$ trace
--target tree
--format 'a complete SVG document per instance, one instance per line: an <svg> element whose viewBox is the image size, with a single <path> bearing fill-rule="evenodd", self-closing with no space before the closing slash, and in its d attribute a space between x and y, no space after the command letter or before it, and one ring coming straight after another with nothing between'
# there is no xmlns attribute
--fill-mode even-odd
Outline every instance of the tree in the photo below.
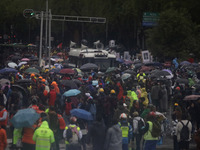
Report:
<svg viewBox="0 0 200 150"><path fill-rule="evenodd" d="M160 19L157 26L151 29L147 30L146 34L147 36L147 44L148 48L152 53L155 56L162 59L168 57L172 58L177 56L180 57L184 58L184 57L188 56L189 53L195 49L196 43L194 32L195 26L196 25L192 23L191 19L186 10L179 11L171 9L165 11L160 14Z"/></svg>

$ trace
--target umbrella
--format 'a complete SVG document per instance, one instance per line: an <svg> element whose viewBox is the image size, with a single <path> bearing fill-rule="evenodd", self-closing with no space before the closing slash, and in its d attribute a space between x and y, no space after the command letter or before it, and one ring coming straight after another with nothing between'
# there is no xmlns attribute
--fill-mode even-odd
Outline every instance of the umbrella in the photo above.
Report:
<svg viewBox="0 0 200 150"><path fill-rule="evenodd" d="M27 62L21 62L17 65L19 66L27 64Z"/></svg>
<svg viewBox="0 0 200 150"><path fill-rule="evenodd" d="M11 122L15 128L19 128L28 127L32 126L40 117L40 116L35 110L31 108L26 108L28 109L22 109L17 112L10 121L11 121Z"/></svg>
<svg viewBox="0 0 200 150"><path fill-rule="evenodd" d="M187 84L189 83L189 80L184 78L178 78L180 79L176 79L177 84L178 83L182 83Z"/></svg>
<svg viewBox="0 0 200 150"><path fill-rule="evenodd" d="M32 80L28 79L20 79L22 80L18 80L17 83L20 84L35 84Z"/></svg>
<svg viewBox="0 0 200 150"><path fill-rule="evenodd" d="M109 67L106 71L105 73L110 73L116 71L117 68L115 67Z"/></svg>
<svg viewBox="0 0 200 150"><path fill-rule="evenodd" d="M31 60L27 58L26 58L22 58L21 61L25 61L26 62Z"/></svg>
<svg viewBox="0 0 200 150"><path fill-rule="evenodd" d="M171 70L167 69L163 69L162 71L166 71L170 73L171 74L172 74Z"/></svg>
<svg viewBox="0 0 200 150"><path fill-rule="evenodd" d="M18 71L16 69L12 68L5 68L0 70L0 74L9 73L17 73Z"/></svg>
<svg viewBox="0 0 200 150"><path fill-rule="evenodd" d="M83 84L80 80L76 79L73 79L74 83L79 87Z"/></svg>
<svg viewBox="0 0 200 150"><path fill-rule="evenodd" d="M33 65L30 67L38 69L40 71L43 69L37 65Z"/></svg>
<svg viewBox="0 0 200 150"><path fill-rule="evenodd" d="M160 70L155 70L157 71L153 71L152 74L152 75L157 76L170 76L171 74L169 72Z"/></svg>
<svg viewBox="0 0 200 150"><path fill-rule="evenodd" d="M95 64L91 63L87 63L83 65L79 68L82 70L87 70L98 69L98 66Z"/></svg>
<svg viewBox="0 0 200 150"><path fill-rule="evenodd" d="M134 65L134 66L136 70L140 68L140 67L144 65L142 63L138 63Z"/></svg>
<svg viewBox="0 0 200 150"><path fill-rule="evenodd" d="M121 76L122 80L125 80L129 78L130 76L131 78L131 74L127 73L125 73Z"/></svg>
<svg viewBox="0 0 200 150"><path fill-rule="evenodd" d="M141 72L147 72L152 70L152 67L146 66L141 66L140 71Z"/></svg>
<svg viewBox="0 0 200 150"><path fill-rule="evenodd" d="M71 89L67 91L63 94L63 96L68 97L75 96L81 93L81 91L76 89Z"/></svg>
<svg viewBox="0 0 200 150"><path fill-rule="evenodd" d="M187 61L184 61L179 64L181 65L190 65L191 63Z"/></svg>
<svg viewBox="0 0 200 150"><path fill-rule="evenodd" d="M189 101L190 100L196 100L200 99L200 95L187 95L189 96L185 96L183 100Z"/></svg>
<svg viewBox="0 0 200 150"><path fill-rule="evenodd" d="M68 74L71 75L69 74L73 75L75 72L75 71L69 68L65 68L59 71L61 72L58 73L63 74Z"/></svg>
<svg viewBox="0 0 200 150"><path fill-rule="evenodd" d="M38 69L34 68L29 68L25 70L25 73L38 73L38 75L40 71Z"/></svg>
<svg viewBox="0 0 200 150"><path fill-rule="evenodd" d="M13 68L17 67L17 64L13 62L9 62L11 63L8 63L8 67Z"/></svg>
<svg viewBox="0 0 200 150"><path fill-rule="evenodd" d="M83 109L72 109L70 112L72 116L76 116L75 117L87 120L93 120L93 117L91 113Z"/></svg>
<svg viewBox="0 0 200 150"><path fill-rule="evenodd" d="M71 89L78 89L78 88L76 84L73 80L62 80L61 83L63 85L70 88Z"/></svg>
<svg viewBox="0 0 200 150"><path fill-rule="evenodd" d="M124 71L124 73L128 73L134 75L136 75L136 72L134 70L128 69Z"/></svg>
<svg viewBox="0 0 200 150"><path fill-rule="evenodd" d="M61 69L57 68L53 68L55 69L51 69L50 72L51 73L59 73Z"/></svg>
<svg viewBox="0 0 200 150"><path fill-rule="evenodd" d="M9 83L10 86L10 81L7 79L1 79L0 82L1 87L2 86L6 85L6 83Z"/></svg>

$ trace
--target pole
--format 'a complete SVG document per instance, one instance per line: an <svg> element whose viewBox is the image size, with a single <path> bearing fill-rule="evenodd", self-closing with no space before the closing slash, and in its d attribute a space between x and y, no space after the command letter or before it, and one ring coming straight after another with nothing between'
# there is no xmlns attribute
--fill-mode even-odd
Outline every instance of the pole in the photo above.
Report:
<svg viewBox="0 0 200 150"><path fill-rule="evenodd" d="M49 71L51 68L51 58L50 60L51 56L51 18L52 20L51 16L52 18L51 13L51 9L49 9Z"/></svg>
<svg viewBox="0 0 200 150"><path fill-rule="evenodd" d="M48 0L46 0L46 17L45 15L46 19L46 23L45 36L45 54L48 54L47 53L47 43L48 39L47 41L48 37ZM48 55L46 55L46 56L47 56Z"/></svg>
<svg viewBox="0 0 200 150"><path fill-rule="evenodd" d="M41 68L41 64L42 50L42 44L43 30L43 11L41 11L41 21L40 34L40 45L39 58L39 65Z"/></svg>

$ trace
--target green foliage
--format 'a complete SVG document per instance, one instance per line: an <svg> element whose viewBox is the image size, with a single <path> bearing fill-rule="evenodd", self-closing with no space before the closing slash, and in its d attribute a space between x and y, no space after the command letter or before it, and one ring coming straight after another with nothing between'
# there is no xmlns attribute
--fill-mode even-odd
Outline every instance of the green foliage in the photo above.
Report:
<svg viewBox="0 0 200 150"><path fill-rule="evenodd" d="M178 56L180 57L184 57L188 55L195 47L195 42L196 42L194 34L194 30L195 24L193 24L187 12L188 11L183 10L179 12L179 11L174 10L170 9L165 11L160 14L160 19L157 27L147 30L147 38L148 36L147 43L148 47L152 52L155 56L159 56L161 58Z"/></svg>

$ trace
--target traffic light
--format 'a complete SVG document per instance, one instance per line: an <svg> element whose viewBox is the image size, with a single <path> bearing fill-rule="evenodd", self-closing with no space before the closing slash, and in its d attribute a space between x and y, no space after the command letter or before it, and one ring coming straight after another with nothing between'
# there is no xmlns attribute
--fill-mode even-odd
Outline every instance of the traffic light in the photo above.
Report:
<svg viewBox="0 0 200 150"><path fill-rule="evenodd" d="M34 9L25 9L23 12L23 16L26 18L31 18L35 16L35 14L33 10Z"/></svg>

